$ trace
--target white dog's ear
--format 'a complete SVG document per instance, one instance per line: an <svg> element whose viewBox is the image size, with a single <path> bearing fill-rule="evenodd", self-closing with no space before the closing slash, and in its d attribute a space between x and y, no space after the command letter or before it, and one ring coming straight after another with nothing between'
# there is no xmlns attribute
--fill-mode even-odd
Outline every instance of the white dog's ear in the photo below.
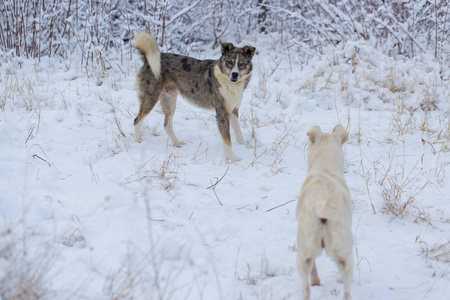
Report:
<svg viewBox="0 0 450 300"><path fill-rule="evenodd" d="M322 135L322 132L319 126L313 126L307 133L307 134L310 140L311 144L313 144L319 141Z"/></svg>
<svg viewBox="0 0 450 300"><path fill-rule="evenodd" d="M341 144L345 143L348 139L349 134L348 133L344 128L342 125L337 125L333 130L332 134Z"/></svg>

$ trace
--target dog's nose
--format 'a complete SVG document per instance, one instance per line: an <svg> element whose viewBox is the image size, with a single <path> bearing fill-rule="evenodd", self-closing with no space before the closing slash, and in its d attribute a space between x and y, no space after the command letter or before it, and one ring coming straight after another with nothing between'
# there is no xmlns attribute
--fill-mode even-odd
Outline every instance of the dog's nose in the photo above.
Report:
<svg viewBox="0 0 450 300"><path fill-rule="evenodd" d="M237 72L233 72L232 74L231 72L231 80L233 81L237 81L239 74Z"/></svg>

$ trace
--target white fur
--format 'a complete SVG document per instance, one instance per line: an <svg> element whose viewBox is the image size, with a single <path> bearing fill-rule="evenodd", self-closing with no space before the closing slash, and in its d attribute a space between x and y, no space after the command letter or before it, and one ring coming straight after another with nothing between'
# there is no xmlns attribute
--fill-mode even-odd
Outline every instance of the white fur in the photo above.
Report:
<svg viewBox="0 0 450 300"><path fill-rule="evenodd" d="M214 74L221 86L219 90L221 94L225 99L225 103L228 113L230 113L236 108L238 110L242 102L243 94L245 86L245 82L244 79L249 75L242 76L238 82L233 82L224 74L220 70L219 66L214 66Z"/></svg>
<svg viewBox="0 0 450 300"><path fill-rule="evenodd" d="M230 146L225 143L224 144L224 151L228 160L232 162L235 162L241 160L238 158L233 154L231 146Z"/></svg>
<svg viewBox="0 0 450 300"><path fill-rule="evenodd" d="M176 107L176 105L178 94L176 87L172 86L167 86L163 91L160 96L160 102L162 106L165 116L165 124L164 129L165 127L166 132L173 143L176 147L180 147L185 143L179 141L174 132L173 127L173 118Z"/></svg>
<svg viewBox="0 0 450 300"><path fill-rule="evenodd" d="M238 82L240 79L240 74L238 65L239 63L239 53L236 58L235 64L232 69L231 71L229 79L231 80L232 76L231 75L233 73L237 73L238 75L236 82Z"/></svg>
<svg viewBox="0 0 450 300"><path fill-rule="evenodd" d="M242 131L241 131L239 119L235 114L231 114L230 118L231 126L233 129L236 135L236 139L239 144L244 145L248 148L249 148L243 137Z"/></svg>
<svg viewBox="0 0 450 300"><path fill-rule="evenodd" d="M310 290L308 277L311 272L312 285L319 285L320 283L314 259L325 249L326 253L335 261L342 276L344 287L344 300L350 300L350 287L353 267L352 248L352 234L351 229L352 213L350 193L343 177L344 173L344 157L342 145L348 138L348 134L342 126L338 125L334 129L332 134L322 133L319 127L315 126L308 133L311 142L308 160L308 175L302 187L297 207L298 233L297 232L298 252L297 263L299 272L303 280L303 300L310 300Z"/></svg>
<svg viewBox="0 0 450 300"><path fill-rule="evenodd" d="M140 143L142 142L141 129L141 122L139 123L137 123L134 127L135 134L134 135L136 141Z"/></svg>
<svg viewBox="0 0 450 300"><path fill-rule="evenodd" d="M153 73L157 79L160 77L161 70L160 51L156 41L149 33L143 32L139 32L134 39L134 47L145 53L148 62Z"/></svg>
<svg viewBox="0 0 450 300"><path fill-rule="evenodd" d="M218 66L215 66L214 70L214 74L221 86L219 90L221 94L225 100L225 106L227 111L230 115L230 122L233 129L236 135L238 143L246 145L248 147L245 142L242 133L239 122L239 119L231 112L235 109L239 109L242 102L243 94L245 87L245 79L250 75L239 76L239 81L233 82L224 74L223 74ZM231 147L228 145L224 144L225 152L228 160L232 161L236 161L238 160L233 153Z"/></svg>

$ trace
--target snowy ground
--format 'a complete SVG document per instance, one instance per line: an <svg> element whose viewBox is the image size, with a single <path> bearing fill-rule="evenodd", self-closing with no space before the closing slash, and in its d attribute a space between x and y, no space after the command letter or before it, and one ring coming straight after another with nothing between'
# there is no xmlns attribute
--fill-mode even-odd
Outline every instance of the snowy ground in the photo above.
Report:
<svg viewBox="0 0 450 300"><path fill-rule="evenodd" d="M330 131L338 122L348 129L350 138L344 149L346 157L346 178L352 194L355 268L352 289L353 299L450 299L450 218L449 71L444 69L444 82L440 78L440 67L430 54L408 59L390 57L364 44L356 43L329 50L325 56L311 58L301 66L293 52L265 47L254 41L259 53L254 57L254 74L240 110L243 135L255 149L232 145L241 161L227 165L213 112L198 109L180 98L174 120L175 133L187 144L180 148L173 147L164 131L162 110L158 106L145 121L142 145L134 142L132 122L138 110L134 67L125 75L111 70L103 80L89 78L74 65L16 60L0 64L0 299L27 292L27 298L67 299L301 299L301 281L296 269L296 199L306 174L307 132L313 125L320 125L323 131ZM317 262L323 285L312 288L312 299L342 299L342 290L336 266L323 255ZM216 49L199 58L220 56ZM390 207L398 216L385 211ZM141 65L135 54L134 64Z"/></svg>

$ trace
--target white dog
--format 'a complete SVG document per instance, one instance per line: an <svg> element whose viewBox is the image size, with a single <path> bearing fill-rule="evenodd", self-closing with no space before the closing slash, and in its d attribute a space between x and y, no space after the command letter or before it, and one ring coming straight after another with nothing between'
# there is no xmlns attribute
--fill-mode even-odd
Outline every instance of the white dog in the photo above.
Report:
<svg viewBox="0 0 450 300"><path fill-rule="evenodd" d="M303 300L310 300L310 290L308 276L310 272L312 285L320 285L319 279L315 262L316 257L325 249L326 253L335 261L342 276L344 287L344 299L349 300L353 265L352 250L352 234L351 230L352 216L352 205L349 190L343 177L344 154L341 145L348 140L348 133L341 125L337 125L331 134L323 133L318 126L313 126L307 134L310 140L310 147L308 159L308 175L302 186L296 211L298 223L298 232L297 236L298 250L297 264L299 272L303 280Z"/></svg>

